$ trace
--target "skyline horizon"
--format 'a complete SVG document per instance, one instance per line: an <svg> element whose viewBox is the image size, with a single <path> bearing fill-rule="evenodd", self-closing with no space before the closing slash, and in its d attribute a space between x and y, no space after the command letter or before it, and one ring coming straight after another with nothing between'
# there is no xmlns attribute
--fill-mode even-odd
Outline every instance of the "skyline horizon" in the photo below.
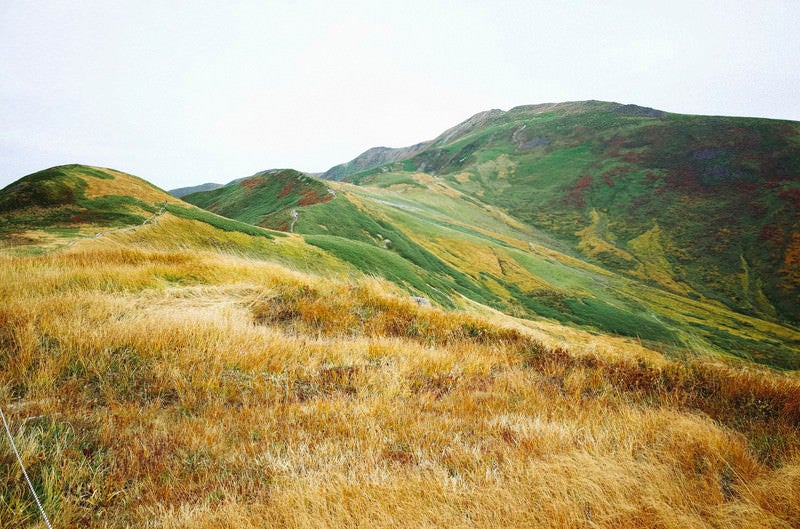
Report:
<svg viewBox="0 0 800 529"><path fill-rule="evenodd" d="M404 145L374 145L363 149L352 157L335 163L321 170L311 171L298 166L279 166L260 168L246 174L233 176L223 181L207 181L191 183L174 187L165 187L141 175L129 171L125 168L117 167L111 167L78 161L68 161L50 166L37 169L31 173L25 174L3 186L0 190L21 178L43 170L64 165L84 165L121 171L144 179L162 189L168 191L201 186L207 184L217 184L221 186L228 185L237 180L269 171L288 169L293 169L314 176L320 176L329 170L337 166L351 161L370 150L378 148L399 149L431 141L444 134L448 130L468 121L475 116L487 112L496 110L507 112L521 107L536 106L561 105L572 103L595 102L618 104L625 106L633 106L665 112L669 114L689 115L713 117L760 119L782 121L800 122L800 120L786 119L771 117L739 115L705 114L690 114L663 109L631 102L627 103L615 101L605 101L593 99L576 101L566 101L522 104L506 108L494 108L486 109L473 113L468 117L444 129L434 136L429 138Z"/></svg>
<svg viewBox="0 0 800 529"><path fill-rule="evenodd" d="M800 35L792 25L800 16L800 3L768 0L755 6L743 0L726 2L680 0L667 5L645 5L629 0L614 0L601 4L579 0L561 5L517 0L455 2L446 0L385 5L356 0L332 4L315 0L301 0L290 5L243 0L222 4L161 3L151 0L110 4L96 0L76 4L59 0L37 2L0 5L0 59L5 67L0 82L0 188L32 172L67 163L82 163L127 171L167 189L240 177L268 167L287 167L318 174L375 146L403 147L426 141L479 112L525 105L594 100L641 105L673 113L764 118L800 121L800 65L786 58L800 55Z"/></svg>

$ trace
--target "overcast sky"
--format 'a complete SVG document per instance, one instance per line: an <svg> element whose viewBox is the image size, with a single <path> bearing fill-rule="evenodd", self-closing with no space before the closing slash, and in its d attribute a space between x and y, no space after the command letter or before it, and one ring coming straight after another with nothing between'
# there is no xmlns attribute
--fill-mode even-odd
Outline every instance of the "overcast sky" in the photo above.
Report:
<svg viewBox="0 0 800 529"><path fill-rule="evenodd" d="M269 168L286 167L319 172L377 145L400 147L427 140L479 111L527 104L594 99L638 104L681 113L751 116L800 120L800 0L658 1L463 1L411 0L350 2L342 1L64 1L0 0L0 187L36 170L70 162L111 167L140 176L166 189L212 181L222 183Z"/></svg>

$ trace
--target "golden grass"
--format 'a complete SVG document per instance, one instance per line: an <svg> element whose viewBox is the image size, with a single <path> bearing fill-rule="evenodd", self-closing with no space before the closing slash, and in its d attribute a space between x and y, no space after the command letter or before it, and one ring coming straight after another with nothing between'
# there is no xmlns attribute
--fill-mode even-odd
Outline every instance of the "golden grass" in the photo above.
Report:
<svg viewBox="0 0 800 529"><path fill-rule="evenodd" d="M690 358L678 361L612 349L621 342L608 339L598 350L582 346L580 353L542 344L527 327L465 312L449 313L417 306L394 287L380 280L335 281L292 271L275 264L207 252L132 248L95 241L72 251L28 258L0 257L0 399L31 475L55 527L245 528L266 527L800 527L800 383L795 376L746 366ZM34 527L41 523L6 442L0 443L0 527Z"/></svg>
<svg viewBox="0 0 800 529"><path fill-rule="evenodd" d="M142 179L116 170L103 168L93 168L94 170L104 172L113 178L105 179L78 171L76 175L83 179L87 184L86 193L86 198L95 198L110 195L135 196L149 202L166 202L178 204L183 204L180 200L159 189Z"/></svg>

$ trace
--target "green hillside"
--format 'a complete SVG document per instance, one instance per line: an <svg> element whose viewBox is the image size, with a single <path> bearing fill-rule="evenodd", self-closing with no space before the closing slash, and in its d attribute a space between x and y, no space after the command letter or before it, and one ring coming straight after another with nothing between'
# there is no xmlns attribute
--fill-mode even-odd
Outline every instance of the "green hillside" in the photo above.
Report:
<svg viewBox="0 0 800 529"><path fill-rule="evenodd" d="M71 229L84 225L121 226L140 223L158 210L158 204L174 202L170 196L145 181L133 176L107 169L77 165L68 165L47 169L24 177L0 191L0 214L4 221L0 228L4 234L40 227Z"/></svg>
<svg viewBox="0 0 800 529"><path fill-rule="evenodd" d="M387 171L399 176L424 170L470 196L499 207L517 219L557 237L594 263L682 295L693 292L717 300L736 311L798 325L800 316L800 123L760 119L676 115L645 108L597 102L519 107L506 112L495 111L478 115L439 137L422 152L401 161L383 165L346 176L352 183L369 184Z"/></svg>
<svg viewBox="0 0 800 529"><path fill-rule="evenodd" d="M217 189L192 193L181 197L186 201L223 216L234 218L251 224L274 229L289 231L294 220L291 214L292 209L330 200L334 196L329 194L327 184L292 169L266 171Z"/></svg>
<svg viewBox="0 0 800 529"><path fill-rule="evenodd" d="M179 198L192 193L202 191L206 191L216 189L223 186L222 184L212 183L205 183L196 186L192 186L172 189L167 192L173 196Z"/></svg>
<svg viewBox="0 0 800 529"><path fill-rule="evenodd" d="M297 198L281 197L285 201L271 215L275 218L295 210L294 233L304 234L305 241L364 273L389 279L415 295L426 297L444 307L463 307L466 299L522 318L544 319L598 332L638 338L667 353L678 354L686 350L735 356L787 368L797 368L799 360L795 352L800 345L800 333L787 326L733 311L687 286L684 292L670 292L654 282L630 276L584 261L578 250L540 229L509 216L502 208L483 203L480 198L460 191L447 180L424 173L380 171L364 178L359 185L319 182L304 176L304 183L314 190L328 184L334 191L328 200L301 206ZM269 219L263 212L270 208L261 198L269 195L287 184L264 179L244 193L239 185L186 197L197 205L215 203L216 212L224 211L235 219L252 221L254 211ZM237 202L225 202L225 195L236 197Z"/></svg>
<svg viewBox="0 0 800 529"><path fill-rule="evenodd" d="M81 239L102 237L121 232L131 232L149 225L154 225L171 217L192 221L183 227L191 233L174 233L175 240L190 236L193 231L203 232L210 229L223 234L217 244L230 246L227 233L270 240L285 234L259 228L252 225L219 216L181 201L142 179L117 170L74 164L51 168L23 177L0 191L0 248L20 253L49 251L72 244Z"/></svg>

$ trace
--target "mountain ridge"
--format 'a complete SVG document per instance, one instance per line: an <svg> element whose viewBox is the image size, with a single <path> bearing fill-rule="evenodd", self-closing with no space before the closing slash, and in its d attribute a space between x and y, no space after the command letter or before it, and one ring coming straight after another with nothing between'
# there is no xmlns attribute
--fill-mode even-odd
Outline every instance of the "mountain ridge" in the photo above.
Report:
<svg viewBox="0 0 800 529"><path fill-rule="evenodd" d="M431 146L443 144L494 117L501 116L509 112L523 112L533 114L539 114L549 111L579 112L582 107L588 104L612 105L618 107L621 113L631 113L656 117L664 116L667 112L631 104L610 103L592 100L593 101L582 101L525 105L516 106L507 111L499 109L492 109L476 113L460 123L446 130L433 139L405 147L394 148L382 146L370 148L352 160L337 165L320 174L321 178L331 180L341 180L357 172L368 170L388 162L405 160Z"/></svg>
<svg viewBox="0 0 800 529"><path fill-rule="evenodd" d="M425 149L398 162L385 163L344 177L347 181L368 183L378 173L410 174L421 170L441 178L457 189L503 209L519 219L552 232L596 262L642 275L648 256L639 254L650 230L657 230L666 245L691 249L695 240L703 244L680 262L670 257L671 269L689 266L689 275L713 275L714 268L738 275L749 275L749 265L733 266L743 260L757 264L755 281L744 278L751 286L764 282L768 304L757 290L743 298L736 293L738 287L723 277L717 280L716 290L724 293L723 302L766 314L774 309L797 323L800 288L791 271L796 265L794 235L800 215L795 197L800 166L799 124L792 121L672 114L640 106L590 101L515 107L510 110L477 114L426 145ZM689 233L682 220L686 212L694 216L691 226L699 226L706 217L719 223L718 242L701 233ZM692 200L698 207L685 208Z"/></svg>
<svg viewBox="0 0 800 529"><path fill-rule="evenodd" d="M798 325L791 315L793 290L781 280L800 281L792 275L794 214L794 145L781 139L786 130L797 130L797 123L674 115L643 107L593 101L523 106L479 113L395 159L334 182L289 169L260 171L215 190L190 194L186 200L238 223L204 212L203 223L235 231L274 237L283 231L302 235L292 243L347 268L388 278L409 292L448 308L458 307L461 298L523 318L543 318L580 328L641 338L660 350L675 352L691 343L694 348L791 368L798 363ZM174 203L166 211L198 220L203 211ZM701 218L719 222L710 234ZM764 181L761 167L778 168ZM126 223L130 226L141 224L144 213ZM118 195L105 203L127 202ZM60 230L73 230L63 218ZM153 203L145 213L159 209Z"/></svg>

